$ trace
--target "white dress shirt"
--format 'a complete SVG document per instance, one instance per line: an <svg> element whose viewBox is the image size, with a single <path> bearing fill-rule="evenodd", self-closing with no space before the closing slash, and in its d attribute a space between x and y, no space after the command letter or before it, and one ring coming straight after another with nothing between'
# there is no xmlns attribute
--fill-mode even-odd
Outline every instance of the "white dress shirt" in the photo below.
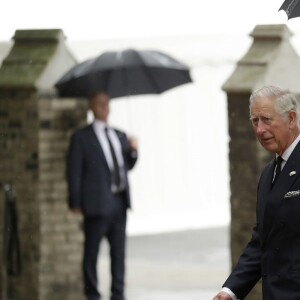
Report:
<svg viewBox="0 0 300 300"><path fill-rule="evenodd" d="M281 156L283 160L281 164L281 168L282 170L285 165L288 159L295 148L300 140L300 135L298 135L298 136L289 147L285 150ZM277 158L277 155L276 156Z"/></svg>

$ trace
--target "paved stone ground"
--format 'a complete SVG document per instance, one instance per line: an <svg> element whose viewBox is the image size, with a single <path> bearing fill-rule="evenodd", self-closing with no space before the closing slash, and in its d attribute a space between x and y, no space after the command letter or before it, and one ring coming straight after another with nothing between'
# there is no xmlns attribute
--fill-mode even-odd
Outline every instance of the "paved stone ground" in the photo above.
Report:
<svg viewBox="0 0 300 300"><path fill-rule="evenodd" d="M133 236L128 238L127 253L127 288L126 288L128 300L210 300L219 290L221 285L226 278L230 268L229 243L229 231L227 227L220 228L212 228L161 234L140 236ZM99 277L101 281L101 289L104 300L109 300L108 293L110 283L108 249L107 244L103 242L99 264Z"/></svg>

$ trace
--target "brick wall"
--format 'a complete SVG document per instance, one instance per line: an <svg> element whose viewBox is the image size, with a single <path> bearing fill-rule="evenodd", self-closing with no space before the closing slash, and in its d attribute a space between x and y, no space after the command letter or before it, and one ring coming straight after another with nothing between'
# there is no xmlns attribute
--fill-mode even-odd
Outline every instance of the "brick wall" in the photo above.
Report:
<svg viewBox="0 0 300 300"><path fill-rule="evenodd" d="M82 251L82 244L83 238L81 230L81 218L75 216L69 212L67 205L67 187L65 176L66 153L70 135L76 127L83 126L86 122L86 105L85 101L66 100L57 100L41 99L39 102L39 122L40 126L39 135L39 186L38 190L39 206L39 213L41 221L40 231L41 235L40 241L41 249L40 268L39 273L40 299L51 299L55 300L66 299L81 299L82 289L81 267Z"/></svg>

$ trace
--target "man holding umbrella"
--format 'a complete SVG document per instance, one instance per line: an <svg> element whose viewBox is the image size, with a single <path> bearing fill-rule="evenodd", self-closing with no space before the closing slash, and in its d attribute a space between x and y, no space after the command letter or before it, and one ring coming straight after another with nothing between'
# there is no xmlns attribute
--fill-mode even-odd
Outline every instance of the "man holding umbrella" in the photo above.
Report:
<svg viewBox="0 0 300 300"><path fill-rule="evenodd" d="M89 102L95 117L95 122L91 125L78 131L72 136L68 160L69 203L72 211L84 213L84 231L85 235L84 266L85 292L89 300L99 300L100 296L97 287L96 265L99 243L103 237L107 237L111 247L112 296L110 300L124 300L124 273L126 209L130 207L130 200L127 173L134 165L137 159L137 148L135 142L127 139L125 133L107 127L107 119L109 112L109 99L135 95L160 94L172 88L192 82L188 67L167 54L153 50L140 50L129 49L120 51L109 51L75 65L58 80L55 85L60 97L76 97L85 98L91 94ZM100 93L96 91L106 91L107 93Z"/></svg>
<svg viewBox="0 0 300 300"><path fill-rule="evenodd" d="M108 126L109 104L109 95L103 92L99 92L89 97L89 106L94 115L94 122L86 127L78 130L72 135L67 160L67 176L69 192L69 207L75 213L82 213L84 217L84 234L85 238L83 263L84 291L88 300L100 300L101 296L98 290L97 269L97 260L100 242L106 236L110 246L111 270L112 281L111 286L111 300L124 300L125 254L126 226L126 210L131 207L127 174L128 170L132 169L137 160L137 145L135 140L128 139L125 133Z"/></svg>

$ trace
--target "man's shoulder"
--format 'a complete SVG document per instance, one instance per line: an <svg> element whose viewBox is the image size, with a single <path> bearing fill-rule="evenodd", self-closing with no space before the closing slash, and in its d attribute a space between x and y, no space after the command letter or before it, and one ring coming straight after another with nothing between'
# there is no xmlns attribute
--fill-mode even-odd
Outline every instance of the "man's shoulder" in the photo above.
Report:
<svg viewBox="0 0 300 300"><path fill-rule="evenodd" d="M81 134L86 133L86 132L91 130L92 129L92 125L90 123L89 125L82 127L76 129L73 133L74 134Z"/></svg>
<svg viewBox="0 0 300 300"><path fill-rule="evenodd" d="M274 162L274 158L272 159L266 163L265 167L264 165L263 171L264 171L270 168Z"/></svg>
<svg viewBox="0 0 300 300"><path fill-rule="evenodd" d="M85 136L90 133L92 129L92 125L87 125L89 126L82 127L75 130L72 134L72 138L78 138L84 136Z"/></svg>

